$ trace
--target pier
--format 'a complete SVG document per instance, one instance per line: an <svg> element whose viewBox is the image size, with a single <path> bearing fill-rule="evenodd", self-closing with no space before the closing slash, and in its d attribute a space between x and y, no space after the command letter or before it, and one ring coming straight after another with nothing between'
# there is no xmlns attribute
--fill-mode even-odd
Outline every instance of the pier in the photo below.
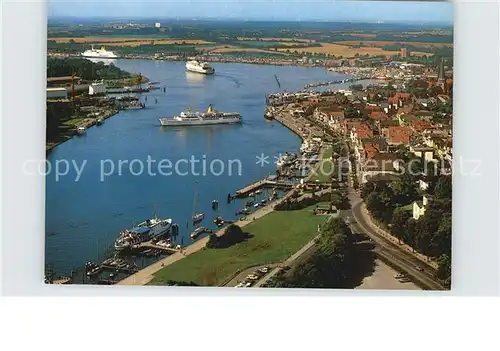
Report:
<svg viewBox="0 0 500 351"><path fill-rule="evenodd" d="M296 184L292 182L278 181L274 181L267 179L263 179L247 186L237 191L235 196L238 197L243 197L263 187L271 187L290 188L292 187Z"/></svg>
<svg viewBox="0 0 500 351"><path fill-rule="evenodd" d="M167 248L169 247L154 244L150 241L142 243L133 246L133 249L153 249L162 251L169 254L173 254L178 252L181 250L173 248Z"/></svg>

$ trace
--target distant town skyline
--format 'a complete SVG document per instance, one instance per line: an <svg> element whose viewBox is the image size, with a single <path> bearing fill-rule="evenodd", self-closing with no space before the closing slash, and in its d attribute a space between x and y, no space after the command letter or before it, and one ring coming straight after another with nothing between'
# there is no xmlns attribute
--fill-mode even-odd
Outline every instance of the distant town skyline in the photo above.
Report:
<svg viewBox="0 0 500 351"><path fill-rule="evenodd" d="M161 2L149 0L142 2L127 0L84 1L80 0L49 0L48 9L48 17L69 17L88 18L97 17L120 18L148 18L160 20L165 19L224 19L247 20L302 21L333 21L384 22L408 22L453 24L453 4L449 2L427 1L416 2L412 1L383 1L301 0L272 0L268 1L260 0L188 0L184 1L176 0L166 0Z"/></svg>

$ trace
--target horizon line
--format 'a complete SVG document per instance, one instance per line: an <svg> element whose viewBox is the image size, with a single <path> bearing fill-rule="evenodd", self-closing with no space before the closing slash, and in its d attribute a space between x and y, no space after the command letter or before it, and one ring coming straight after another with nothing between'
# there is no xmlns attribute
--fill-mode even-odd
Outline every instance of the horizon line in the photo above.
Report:
<svg viewBox="0 0 500 351"><path fill-rule="evenodd" d="M152 23L164 20L169 21L173 20L202 21L232 21L255 22L302 22L325 23L355 23L378 24L437 24L448 25L453 27L454 23L453 21L437 20L380 20L375 19L371 20L353 19L354 20L342 19L334 19L330 20L320 19L294 19L254 18L217 17L167 17L161 18L149 16L136 16L132 17L126 16L101 15L87 16L82 17L67 15L58 15L54 16L48 15L48 20L53 19L79 19L83 20L90 19L111 19L115 20L119 19L124 20L152 20Z"/></svg>

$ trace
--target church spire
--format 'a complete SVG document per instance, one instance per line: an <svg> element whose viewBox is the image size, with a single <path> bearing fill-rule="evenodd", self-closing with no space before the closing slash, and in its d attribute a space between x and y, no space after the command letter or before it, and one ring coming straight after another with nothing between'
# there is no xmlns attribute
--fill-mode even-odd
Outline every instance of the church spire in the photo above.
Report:
<svg viewBox="0 0 500 351"><path fill-rule="evenodd" d="M445 80L444 63L444 58L441 58L440 67L439 65L438 81L443 81Z"/></svg>

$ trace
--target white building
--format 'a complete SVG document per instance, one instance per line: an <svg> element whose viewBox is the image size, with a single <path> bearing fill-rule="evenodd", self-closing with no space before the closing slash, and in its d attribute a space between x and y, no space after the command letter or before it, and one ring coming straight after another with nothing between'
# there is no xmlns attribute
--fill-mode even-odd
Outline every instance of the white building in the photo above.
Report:
<svg viewBox="0 0 500 351"><path fill-rule="evenodd" d="M106 92L106 87L102 81L100 82L94 82L90 85L89 86L89 95L94 95L105 94Z"/></svg>
<svg viewBox="0 0 500 351"><path fill-rule="evenodd" d="M155 25L156 28L160 28L161 26L162 25L158 22L156 22Z"/></svg>
<svg viewBox="0 0 500 351"><path fill-rule="evenodd" d="M425 214L426 207L431 199L428 195L424 195L422 199L422 202L416 200L413 204L413 217L416 221L417 220L422 216Z"/></svg>
<svg viewBox="0 0 500 351"><path fill-rule="evenodd" d="M46 99L67 99L68 95L68 90L65 88L47 88L46 91Z"/></svg>

